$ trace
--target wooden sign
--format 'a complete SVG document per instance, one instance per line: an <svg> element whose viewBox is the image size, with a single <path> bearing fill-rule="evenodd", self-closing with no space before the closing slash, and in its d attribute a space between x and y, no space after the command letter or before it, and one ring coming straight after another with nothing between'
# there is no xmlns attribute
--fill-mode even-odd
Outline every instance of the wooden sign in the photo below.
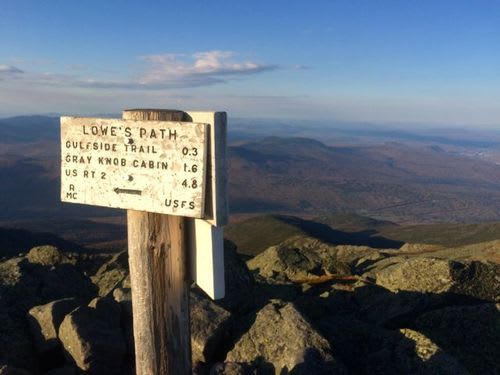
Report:
<svg viewBox="0 0 500 375"><path fill-rule="evenodd" d="M142 121L72 117L61 117L61 201L111 207L198 218L205 218L205 197L208 129L205 123L161 121Z"/></svg>
<svg viewBox="0 0 500 375"><path fill-rule="evenodd" d="M128 246L133 313L136 371L137 375L162 374L191 374L191 360L189 298L190 283L188 263L190 257L192 279L213 298L224 297L224 262L223 227L228 221L226 158L226 114L222 112L185 112L176 110L132 109L123 111L123 120L112 119L61 117L61 201L127 209Z"/></svg>

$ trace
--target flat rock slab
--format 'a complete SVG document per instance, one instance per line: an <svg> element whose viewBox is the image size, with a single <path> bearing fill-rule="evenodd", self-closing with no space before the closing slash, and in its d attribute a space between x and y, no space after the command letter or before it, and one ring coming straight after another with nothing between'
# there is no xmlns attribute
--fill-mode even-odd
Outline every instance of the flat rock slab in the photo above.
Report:
<svg viewBox="0 0 500 375"><path fill-rule="evenodd" d="M437 294L448 293L463 295L488 301L500 301L500 265L492 263L474 261L470 262L459 262L433 258L413 258L396 262L376 273L376 283L392 291L406 291L424 293L433 293Z"/></svg>
<svg viewBox="0 0 500 375"><path fill-rule="evenodd" d="M268 279L275 279L278 281L296 281L301 282L316 278L323 275L350 275L351 271L350 266L345 262L337 260L335 247L326 245L316 240L306 239L298 237L284 242L278 245L270 247L247 262L247 265L250 270L255 271L263 278Z"/></svg>

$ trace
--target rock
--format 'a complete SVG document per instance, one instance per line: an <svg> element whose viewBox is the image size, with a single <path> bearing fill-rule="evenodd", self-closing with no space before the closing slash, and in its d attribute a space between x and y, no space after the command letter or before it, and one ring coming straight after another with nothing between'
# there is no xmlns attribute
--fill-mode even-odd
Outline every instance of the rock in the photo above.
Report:
<svg viewBox="0 0 500 375"><path fill-rule="evenodd" d="M345 245L333 245L322 241L314 237L302 236L295 236L283 242L282 244L290 247L294 247L306 250L311 250L318 254L323 260L327 262L331 260L352 266L359 262L360 258L371 257L375 257L379 258L382 254L380 249L375 249L367 246Z"/></svg>
<svg viewBox="0 0 500 375"><path fill-rule="evenodd" d="M485 262L500 263L500 240L496 240L470 244L462 246L456 246L435 251L432 253L432 257L456 260L473 260Z"/></svg>
<svg viewBox="0 0 500 375"><path fill-rule="evenodd" d="M104 296L113 291L113 289L119 286L123 286L122 284L129 274L128 263L128 253L124 251L115 255L107 262L101 266L95 275L91 278L94 283L99 289L99 296Z"/></svg>
<svg viewBox="0 0 500 375"><path fill-rule="evenodd" d="M435 252L446 248L442 245L429 244L417 243L406 243L401 246L397 252L398 253L418 253L418 254L431 252Z"/></svg>
<svg viewBox="0 0 500 375"><path fill-rule="evenodd" d="M338 317L326 318L318 322L318 326L325 335L337 347L337 354L347 366L351 373L362 374L378 374L382 375L395 374L464 374L468 373L460 363L450 353L445 352L432 341L421 333L407 329L397 330L387 330L347 317Z"/></svg>
<svg viewBox="0 0 500 375"><path fill-rule="evenodd" d="M451 272L450 263L447 261L429 258L415 258L391 265L375 275L377 284L382 286L394 292L402 290L407 291L413 291L423 293L441 293L449 291L453 282Z"/></svg>
<svg viewBox="0 0 500 375"><path fill-rule="evenodd" d="M455 283L451 290L454 293L468 296L487 301L496 302L500 302L500 264L486 262L472 261L470 262L455 262L452 272L453 279Z"/></svg>
<svg viewBox="0 0 500 375"><path fill-rule="evenodd" d="M47 304L33 307L29 310L28 315L31 329L37 350L40 354L45 355L49 352L54 350L59 349L60 345L57 334L59 327L65 316L78 306L77 300L72 298L53 301Z"/></svg>
<svg viewBox="0 0 500 375"><path fill-rule="evenodd" d="M330 246L332 245L327 246L323 245L322 250L323 257L334 256L337 261L345 263L355 268L360 267L366 262L371 261L379 260L385 258L385 256L381 250L372 248L365 246L344 245Z"/></svg>
<svg viewBox="0 0 500 375"><path fill-rule="evenodd" d="M96 292L96 287L91 283L90 279L80 273L70 264L58 264L54 266L47 266L37 263L31 263L23 258L14 258L0 263L0 297L12 313L24 317L30 308L37 305L42 305L55 300L73 297L87 300L94 297Z"/></svg>
<svg viewBox="0 0 500 375"><path fill-rule="evenodd" d="M130 274L128 274L123 281L121 287L125 289L131 289L130 276Z"/></svg>
<svg viewBox="0 0 500 375"><path fill-rule="evenodd" d="M247 262L248 268L253 271L257 271L262 278L269 279L275 279L279 281L305 281L316 278L323 275L350 275L350 266L344 262L338 261L334 251L334 247L326 245L317 240L313 240L309 238L298 237L284 242L278 245L270 247Z"/></svg>
<svg viewBox="0 0 500 375"><path fill-rule="evenodd" d="M32 248L28 253L26 257L30 263L43 265L46 266L54 266L62 263L65 258L59 250L53 246L47 245L45 246L40 246Z"/></svg>
<svg viewBox="0 0 500 375"><path fill-rule="evenodd" d="M376 274L376 283L392 291L410 291L422 293L433 293L437 294L452 293L489 301L500 301L500 265L475 261L469 262L460 262L431 258L412 258L389 266Z"/></svg>
<svg viewBox="0 0 500 375"><path fill-rule="evenodd" d="M473 306L453 306L428 312L420 316L416 321L415 328L430 338L442 348L451 354L472 373L483 374L490 374L497 373L500 368L500 304L482 304Z"/></svg>
<svg viewBox="0 0 500 375"><path fill-rule="evenodd" d="M222 300L217 300L216 303L229 311L246 312L253 308L254 300L254 280L245 263L236 251L236 246L231 242L225 239L224 244L225 287L225 296Z"/></svg>
<svg viewBox="0 0 500 375"><path fill-rule="evenodd" d="M131 290L117 287L117 288L114 289L112 295L116 302L122 302L131 301L132 299L131 294Z"/></svg>
<svg viewBox="0 0 500 375"><path fill-rule="evenodd" d="M217 356L217 350L223 349L224 343L228 341L229 328L231 316L229 312L216 304L196 290L192 290L190 294L190 311L191 333L192 358L194 363L199 361L207 363L215 361Z"/></svg>
<svg viewBox="0 0 500 375"><path fill-rule="evenodd" d="M18 283L22 276L21 263L25 260L21 257L9 259L0 263L0 285L4 291L8 287L14 286Z"/></svg>
<svg viewBox="0 0 500 375"><path fill-rule="evenodd" d="M66 316L59 328L59 337L69 358L74 362L79 369L90 374L100 374L104 373L115 374L121 374L126 349L125 340L120 327L120 307L111 297L94 299L88 306L82 306L76 309Z"/></svg>
<svg viewBox="0 0 500 375"><path fill-rule="evenodd" d="M373 252L363 256L355 260L356 261L352 264L353 272L356 274L361 274L365 273L370 266L384 259L388 256L381 252L377 251L373 251Z"/></svg>
<svg viewBox="0 0 500 375"><path fill-rule="evenodd" d="M462 365L457 362L457 360L444 351L432 341L421 333L410 329L401 329L400 332L408 341L402 340L396 350L398 352L404 352L408 350L411 350L415 352L416 356L422 360L422 370L428 373L451 374L449 375L469 374Z"/></svg>
<svg viewBox="0 0 500 375"><path fill-rule="evenodd" d="M67 298L77 298L83 300L88 300L95 296L96 289L89 279L78 272L72 264L65 261L58 262L59 257L55 248L47 247L39 247L30 252L30 257L33 263L26 258L14 258L0 262L0 318L2 322L0 326L0 356L5 359L7 364L17 367L32 370L43 368L43 364L47 356L38 359L34 350L33 340L27 317L28 312L32 307L46 304L52 301Z"/></svg>
<svg viewBox="0 0 500 375"><path fill-rule="evenodd" d="M319 334L302 315L295 308L290 302L286 304L274 300L257 313L255 320L249 331L244 334L225 358L229 362L250 363L263 373L273 367L275 374L288 373L319 374L323 373L333 374L345 372L344 366L334 359L328 341Z"/></svg>
<svg viewBox="0 0 500 375"><path fill-rule="evenodd" d="M362 270L360 270L360 275L361 273L363 279L375 281L378 274L387 268L392 266L398 264L402 263L411 258L409 256L393 254L392 255L386 256L378 260L368 263L370 264L365 264Z"/></svg>
<svg viewBox="0 0 500 375"><path fill-rule="evenodd" d="M248 268L253 271L257 271L262 278L269 279L273 278L282 281L299 281L308 279L322 274L321 259L312 251L278 245L270 247L247 262Z"/></svg>

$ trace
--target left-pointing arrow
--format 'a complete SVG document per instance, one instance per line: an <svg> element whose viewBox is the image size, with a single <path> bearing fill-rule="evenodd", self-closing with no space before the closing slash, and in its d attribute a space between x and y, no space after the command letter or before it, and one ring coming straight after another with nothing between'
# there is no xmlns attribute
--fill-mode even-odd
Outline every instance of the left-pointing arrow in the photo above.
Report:
<svg viewBox="0 0 500 375"><path fill-rule="evenodd" d="M140 190L127 189L115 188L114 191L115 193L120 194L120 193L127 194L138 195L142 195L142 191Z"/></svg>

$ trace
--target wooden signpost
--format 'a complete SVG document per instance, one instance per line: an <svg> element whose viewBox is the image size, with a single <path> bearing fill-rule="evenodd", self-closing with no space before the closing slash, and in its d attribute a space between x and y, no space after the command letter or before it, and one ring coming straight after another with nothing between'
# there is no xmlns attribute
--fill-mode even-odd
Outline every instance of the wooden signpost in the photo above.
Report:
<svg viewBox="0 0 500 375"><path fill-rule="evenodd" d="M187 112L167 110L125 110L122 119L109 119L61 117L61 197L62 201L127 209L128 241L137 375L162 374L191 374L191 363L189 308L189 286L192 279L213 298L220 298L224 296L223 225L227 223L226 174L226 114L218 112Z"/></svg>

